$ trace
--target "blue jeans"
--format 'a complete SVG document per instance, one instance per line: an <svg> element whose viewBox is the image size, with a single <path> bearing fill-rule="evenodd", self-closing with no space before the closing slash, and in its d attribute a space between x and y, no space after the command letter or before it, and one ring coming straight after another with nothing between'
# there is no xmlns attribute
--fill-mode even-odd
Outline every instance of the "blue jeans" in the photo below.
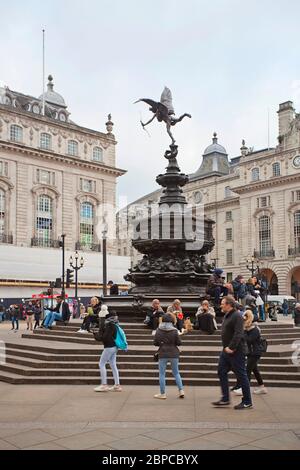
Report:
<svg viewBox="0 0 300 470"><path fill-rule="evenodd" d="M166 370L168 362L172 363L171 364L172 372L179 390L182 390L183 388L182 380L180 375L178 366L179 364L179 359L177 358L163 358L159 359L159 374L160 392L161 394L165 394L165 390L166 380L165 376L166 374Z"/></svg>
<svg viewBox="0 0 300 470"><path fill-rule="evenodd" d="M19 329L19 321L17 317L13 316L11 317L12 327L14 330L15 326L15 322L16 324L16 329Z"/></svg>
<svg viewBox="0 0 300 470"><path fill-rule="evenodd" d="M62 315L56 312L51 312L47 314L45 319L43 323L44 327L48 328L49 327L50 327L55 320L60 320L62 319Z"/></svg>
<svg viewBox="0 0 300 470"><path fill-rule="evenodd" d="M107 377L106 364L109 363L112 370L115 385L119 385L119 375L116 362L117 352L117 347L113 347L109 348L104 348L100 358L99 364L101 379L101 384L103 385L107 385Z"/></svg>
<svg viewBox="0 0 300 470"><path fill-rule="evenodd" d="M241 351L237 351L233 354L228 354L223 351L220 355L218 367L218 376L219 376L222 393L222 400L228 402L230 401L229 390L228 377L228 373L231 369L236 376L238 384L241 386L243 394L242 402L248 405L252 403L249 380L247 375L246 366L246 359L245 355Z"/></svg>
<svg viewBox="0 0 300 470"><path fill-rule="evenodd" d="M266 317L265 319L265 312L264 305L260 305L258 308L259 312L259 316L260 320L265 321Z"/></svg>

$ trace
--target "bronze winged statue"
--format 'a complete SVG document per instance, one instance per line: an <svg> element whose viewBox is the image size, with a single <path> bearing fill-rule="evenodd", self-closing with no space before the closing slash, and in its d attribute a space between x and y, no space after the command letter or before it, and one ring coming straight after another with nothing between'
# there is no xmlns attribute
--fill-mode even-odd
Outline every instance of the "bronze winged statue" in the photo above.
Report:
<svg viewBox="0 0 300 470"><path fill-rule="evenodd" d="M171 92L169 88L165 87L163 91L159 102L146 98L139 99L135 103L142 101L150 105L149 110L155 114L148 122L144 123L141 121L143 128L153 121L156 117L159 122L165 122L168 134L172 140L172 144L175 145L175 140L171 132L171 126L175 125L179 122L185 117L191 118L191 114L185 113L178 118L175 117L175 113L172 102L172 96Z"/></svg>

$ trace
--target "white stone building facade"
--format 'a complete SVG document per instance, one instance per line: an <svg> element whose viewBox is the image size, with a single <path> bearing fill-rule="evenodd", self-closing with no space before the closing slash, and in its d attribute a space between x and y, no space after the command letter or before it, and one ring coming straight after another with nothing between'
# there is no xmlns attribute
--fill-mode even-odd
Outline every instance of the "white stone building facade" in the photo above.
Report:
<svg viewBox="0 0 300 470"><path fill-rule="evenodd" d="M71 121L68 109L62 96L54 91L53 80L50 75L47 92L38 98L12 91L7 87L0 89L0 297L9 297L13 287L21 289L24 297L41 290L42 281L49 281L61 276L60 260L61 252L58 242L62 234L66 234L66 268L70 254L77 250L86 258L85 267L79 273L84 295L84 289L90 290L90 285L100 285L102 281L101 226L105 210L102 205L109 205L113 213L115 209L116 188L117 178L126 172L116 167L116 141L112 132L113 126L110 115L106 124L106 133L85 128ZM115 240L108 240L108 276L116 282L122 282L124 273L128 265L128 259L117 257Z"/></svg>
<svg viewBox="0 0 300 470"><path fill-rule="evenodd" d="M188 202L193 205L204 204L205 214L215 222L214 227L215 248L207 259L223 269L228 280L240 273L249 278L250 272L247 268L247 260L254 256L259 263L260 272L267 278L270 292L282 294L292 294L299 298L300 282L300 115L295 112L292 102L288 101L279 105L278 115L279 125L278 146L257 151L247 148L243 140L240 155L230 160L224 147L219 144L215 133L212 142L204 152L202 162L198 170L189 176L189 182L183 189ZM127 214L129 222L129 232L127 238L121 237L118 243L118 254L132 254L132 265L139 255L129 246L130 226L142 213L142 209L157 202L160 195L160 189L143 197L123 210L120 218ZM183 171L184 155L179 154L178 163Z"/></svg>

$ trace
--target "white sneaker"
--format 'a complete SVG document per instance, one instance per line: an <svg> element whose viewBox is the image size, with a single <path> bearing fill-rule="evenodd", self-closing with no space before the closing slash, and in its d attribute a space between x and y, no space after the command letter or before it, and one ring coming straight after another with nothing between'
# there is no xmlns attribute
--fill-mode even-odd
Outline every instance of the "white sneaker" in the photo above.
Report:
<svg viewBox="0 0 300 470"><path fill-rule="evenodd" d="M259 394L267 394L268 392L267 388L265 386L261 386L261 387L256 388L253 393L258 395Z"/></svg>
<svg viewBox="0 0 300 470"><path fill-rule="evenodd" d="M241 388L237 389L236 389L232 391L235 395L239 396L243 396L243 393Z"/></svg>
<svg viewBox="0 0 300 470"><path fill-rule="evenodd" d="M178 335L182 335L183 333L180 331L178 331Z"/></svg>
<svg viewBox="0 0 300 470"><path fill-rule="evenodd" d="M83 333L84 334L89 332L86 330L81 329L76 332L78 333Z"/></svg>
<svg viewBox="0 0 300 470"><path fill-rule="evenodd" d="M109 389L108 385L101 385L95 388L94 389L95 392L108 392L109 390Z"/></svg>
<svg viewBox="0 0 300 470"><path fill-rule="evenodd" d="M166 399L167 398L166 394L156 394L155 393L154 398L159 399Z"/></svg>
<svg viewBox="0 0 300 470"><path fill-rule="evenodd" d="M114 385L113 387L109 387L109 391L117 392L121 392L122 390L121 386L119 385Z"/></svg>
<svg viewBox="0 0 300 470"><path fill-rule="evenodd" d="M179 398L183 399L185 397L184 390L179 390Z"/></svg>
<svg viewBox="0 0 300 470"><path fill-rule="evenodd" d="M154 336L156 334L156 330L153 330L152 332L152 336Z"/></svg>

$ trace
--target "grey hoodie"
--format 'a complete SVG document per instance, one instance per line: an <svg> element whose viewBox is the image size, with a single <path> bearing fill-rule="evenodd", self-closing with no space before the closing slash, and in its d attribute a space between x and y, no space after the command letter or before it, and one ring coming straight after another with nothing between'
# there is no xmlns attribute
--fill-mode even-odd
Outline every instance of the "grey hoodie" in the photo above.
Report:
<svg viewBox="0 0 300 470"><path fill-rule="evenodd" d="M181 344L177 328L176 329L172 323L162 322L156 332L154 339L154 345L159 346L158 353L159 359L166 358L179 358L180 353L178 348Z"/></svg>

